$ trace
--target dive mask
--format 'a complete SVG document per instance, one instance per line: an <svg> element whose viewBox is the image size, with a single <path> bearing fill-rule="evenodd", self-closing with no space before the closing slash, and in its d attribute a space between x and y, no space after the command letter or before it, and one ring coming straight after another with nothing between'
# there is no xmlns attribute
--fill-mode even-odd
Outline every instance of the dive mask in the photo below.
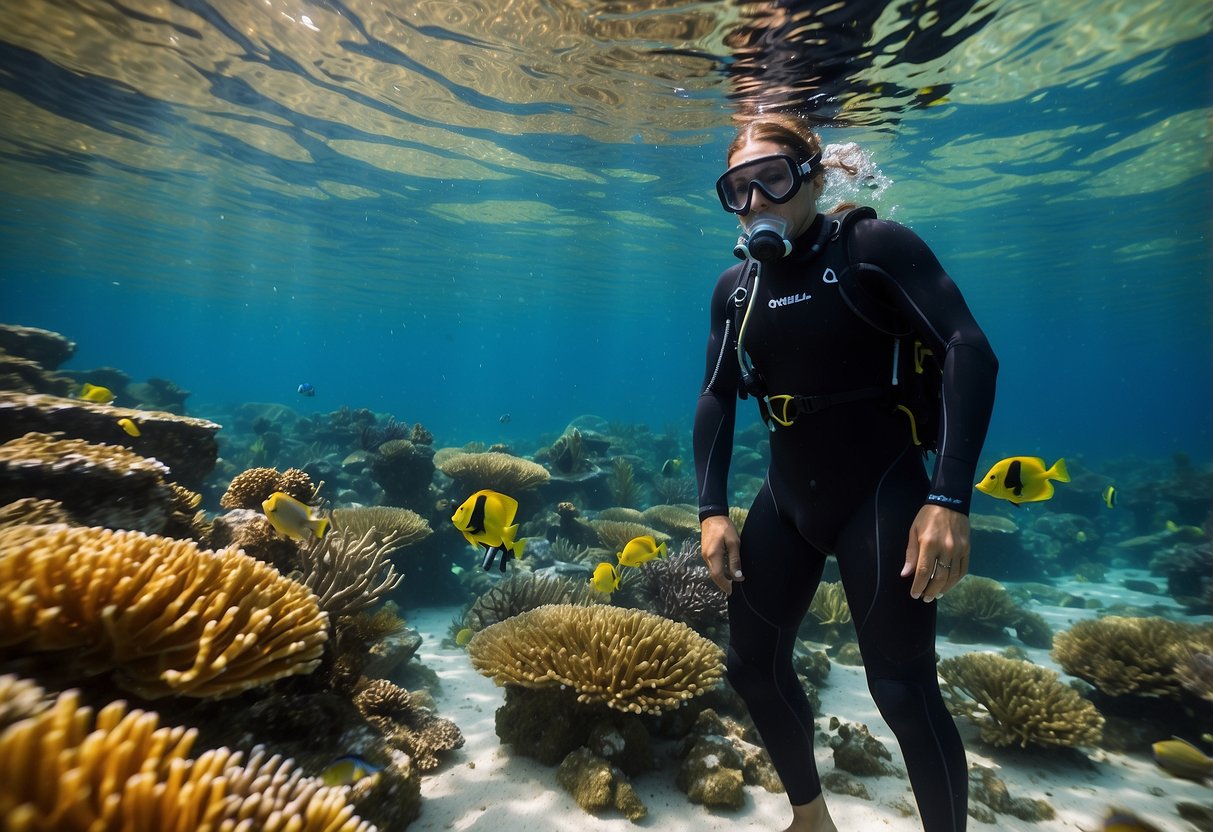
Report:
<svg viewBox="0 0 1213 832"><path fill-rule="evenodd" d="M787 220L781 217L764 215L752 222L738 239L733 251L734 255L740 259L752 259L761 263L766 263L781 259L792 251L792 242L786 238Z"/></svg>
<svg viewBox="0 0 1213 832"><path fill-rule="evenodd" d="M715 184L723 209L742 216L750 211L752 191L756 186L772 203L783 204L793 198L803 183L821 163L821 153L816 153L804 162L798 164L793 157L783 154L776 154L757 158L734 166L721 175Z"/></svg>

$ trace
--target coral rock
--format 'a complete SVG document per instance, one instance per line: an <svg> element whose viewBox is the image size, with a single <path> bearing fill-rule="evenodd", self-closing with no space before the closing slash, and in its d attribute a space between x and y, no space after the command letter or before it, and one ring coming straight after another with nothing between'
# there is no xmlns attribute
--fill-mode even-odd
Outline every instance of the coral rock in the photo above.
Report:
<svg viewBox="0 0 1213 832"><path fill-rule="evenodd" d="M76 350L76 344L58 333L38 328L6 324L0 324L0 351L34 362L48 370L54 370L74 355Z"/></svg>
<svg viewBox="0 0 1213 832"><path fill-rule="evenodd" d="M743 761L731 744L723 737L705 736L697 739L683 761L676 777L676 785L687 794L691 801L705 806L732 809L741 809L745 802Z"/></svg>
<svg viewBox="0 0 1213 832"><path fill-rule="evenodd" d="M595 814L604 810L615 809L631 821L635 822L647 816L647 809L640 800L623 772L585 747L570 752L561 763L557 772L557 782L573 796L579 806L588 812Z"/></svg>
<svg viewBox="0 0 1213 832"><path fill-rule="evenodd" d="M891 764L892 756L890 751L871 735L867 727L861 724L843 723L837 727L837 736L831 739L830 744L833 748L834 763L838 768L860 776L874 776L895 775L899 773L896 767Z"/></svg>

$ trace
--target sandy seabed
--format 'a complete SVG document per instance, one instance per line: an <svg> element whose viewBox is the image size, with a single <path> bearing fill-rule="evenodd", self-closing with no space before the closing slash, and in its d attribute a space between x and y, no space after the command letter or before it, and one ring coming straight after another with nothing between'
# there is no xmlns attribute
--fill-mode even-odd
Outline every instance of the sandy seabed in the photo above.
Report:
<svg viewBox="0 0 1213 832"><path fill-rule="evenodd" d="M782 830L791 818L786 796L747 786L746 806L736 811L714 811L691 803L674 784L675 763L633 779L633 785L649 814L636 824L613 812L595 816L584 811L556 782L556 769L511 753L495 735L494 714L503 701L503 690L474 670L464 651L443 646L455 608L427 608L413 611L407 620L425 639L418 658L441 679L441 689L434 692L440 715L457 722L467 741L439 770L422 778L423 814L409 826L410 830L479 830L483 832L588 832L657 829L666 832L702 832L716 830ZM1032 823L1001 814L994 825L969 819L969 829L1097 832L1109 805L1128 808L1166 832L1190 832L1197 828L1176 816L1175 805L1181 801L1213 806L1213 787L1171 777L1147 757L1094 750L1087 755L993 750L979 742L975 726L959 719L970 762L994 769L1012 796L1048 800L1057 812L1053 820ZM908 818L896 807L914 803L907 781L896 776L860 778L874 799L867 800L825 792L831 813L841 832L915 832L922 829L916 815ZM822 704L819 725L831 716L864 724L894 754L894 764L904 770L895 739L879 715L868 692L862 669L833 663L827 684L820 689ZM1062 586L1087 595L1098 592L1106 603L1117 601L1146 605L1158 603L1159 597L1129 591L1115 585L1127 577L1149 578L1142 570L1118 570L1107 585ZM1094 612L1039 606L1034 607L1058 632ZM978 645L954 645L942 638L937 646L942 657L983 649ZM823 774L833 769L832 750L819 744L816 763ZM1034 662L1058 670L1046 650L1026 648Z"/></svg>

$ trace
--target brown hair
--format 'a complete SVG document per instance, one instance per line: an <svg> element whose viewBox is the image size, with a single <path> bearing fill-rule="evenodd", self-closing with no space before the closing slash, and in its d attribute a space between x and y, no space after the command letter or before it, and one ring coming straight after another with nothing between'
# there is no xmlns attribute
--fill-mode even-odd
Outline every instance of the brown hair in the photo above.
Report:
<svg viewBox="0 0 1213 832"><path fill-rule="evenodd" d="M727 149L726 160L732 157L743 144L752 141L768 141L789 149L798 162L803 162L823 150L820 138L812 129L807 121L791 113L783 112L773 112L751 117L744 121ZM824 177L824 167L838 168L853 176L857 174L858 170L836 159L823 160L813 178Z"/></svg>

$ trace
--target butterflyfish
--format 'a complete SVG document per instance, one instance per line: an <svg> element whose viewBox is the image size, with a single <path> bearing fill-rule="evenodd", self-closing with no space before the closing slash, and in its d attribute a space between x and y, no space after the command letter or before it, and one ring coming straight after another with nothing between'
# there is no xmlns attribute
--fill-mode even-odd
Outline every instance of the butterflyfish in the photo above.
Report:
<svg viewBox="0 0 1213 832"><path fill-rule="evenodd" d="M380 771L381 767L372 764L355 755L347 755L341 757L325 768L321 774L321 778L325 785L331 787L351 785L364 778Z"/></svg>
<svg viewBox="0 0 1213 832"><path fill-rule="evenodd" d="M1152 747L1154 758L1160 767L1178 777L1201 781L1213 775L1213 758L1203 753L1200 749L1188 742L1177 737L1154 743Z"/></svg>
<svg viewBox="0 0 1213 832"><path fill-rule="evenodd" d="M313 508L283 492L275 492L261 504L272 527L281 535L296 540L303 540L311 536L321 540L329 527L329 519L313 514Z"/></svg>
<svg viewBox="0 0 1213 832"><path fill-rule="evenodd" d="M1113 485L1108 485L1102 493L1102 499L1107 508L1111 509L1116 506L1117 498L1117 491Z"/></svg>
<svg viewBox="0 0 1213 832"><path fill-rule="evenodd" d="M461 647L467 645L475 634L474 630L470 628L464 627L457 632L454 639L457 646Z"/></svg>
<svg viewBox="0 0 1213 832"><path fill-rule="evenodd" d="M1148 823L1127 810L1114 808L1110 810L1104 821L1103 832L1159 832L1158 828Z"/></svg>
<svg viewBox="0 0 1213 832"><path fill-rule="evenodd" d="M89 383L84 383L78 397L82 400L94 403L109 404L115 400L116 396L108 387L93 385Z"/></svg>
<svg viewBox="0 0 1213 832"><path fill-rule="evenodd" d="M646 562L655 558L665 558L667 554L667 548L664 542L659 544L652 535L643 535L631 539L617 557L619 564L623 566L637 567Z"/></svg>
<svg viewBox="0 0 1213 832"><path fill-rule="evenodd" d="M518 506L517 500L488 488L473 493L457 508L451 518L452 522L473 547L483 547L485 551L482 566L485 571L490 570L497 556L501 557L499 568L504 573L509 558L521 558L526 539L516 539L519 527L514 521Z"/></svg>
<svg viewBox="0 0 1213 832"><path fill-rule="evenodd" d="M127 434L132 437L137 437L141 436L141 431L134 421L125 417L118 420L117 423L123 430Z"/></svg>
<svg viewBox="0 0 1213 832"><path fill-rule="evenodd" d="M600 562L595 569L590 582L593 589L598 592L609 595L620 587L621 579L621 574L610 562Z"/></svg>
<svg viewBox="0 0 1213 832"><path fill-rule="evenodd" d="M1017 506L1022 503L1049 500L1054 494L1054 487L1051 481L1070 482L1064 459L1060 459L1051 467L1047 468L1044 460L1038 457L1017 456L1004 459L996 463L975 487L980 491L994 498L1006 500Z"/></svg>

